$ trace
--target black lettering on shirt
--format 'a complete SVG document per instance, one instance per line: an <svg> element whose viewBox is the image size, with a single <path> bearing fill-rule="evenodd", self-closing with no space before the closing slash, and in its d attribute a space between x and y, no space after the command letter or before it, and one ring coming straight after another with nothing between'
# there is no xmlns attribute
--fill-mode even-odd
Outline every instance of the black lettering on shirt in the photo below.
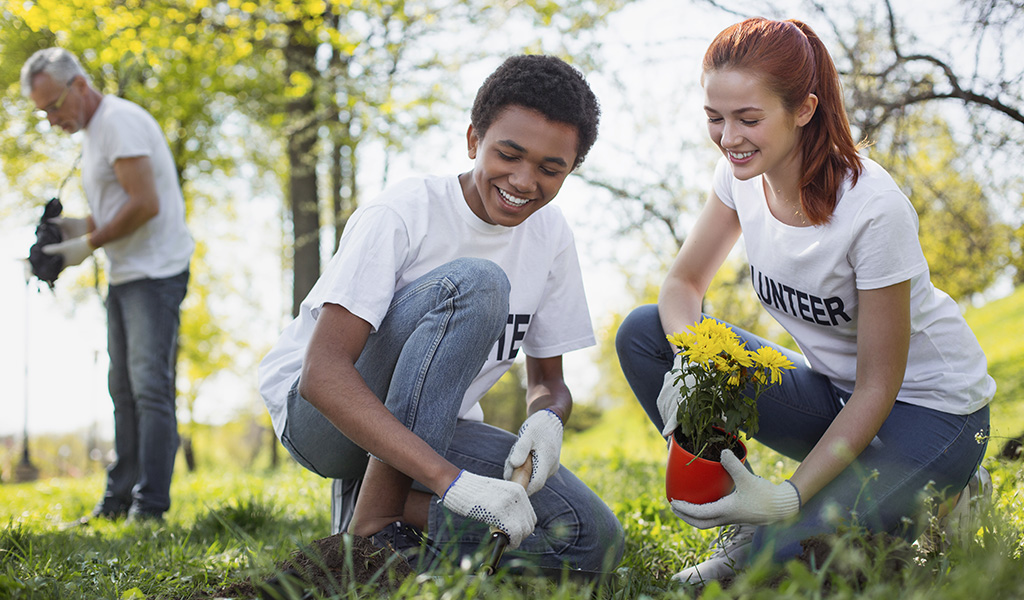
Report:
<svg viewBox="0 0 1024 600"><path fill-rule="evenodd" d="M837 297L825 299L825 305L832 325L837 325L836 316L842 316L847 323L852 320L845 312L844 304L841 298Z"/></svg>
<svg viewBox="0 0 1024 600"><path fill-rule="evenodd" d="M799 310L799 316L804 320L813 322L811 318L808 315L810 305L808 301L808 293L801 291L797 291L798 304Z"/></svg>
<svg viewBox="0 0 1024 600"><path fill-rule="evenodd" d="M531 318L531 314L509 314L507 318L507 326L498 339L497 343L496 360L500 361L514 359L517 355L522 341L525 337ZM511 326L511 335L509 335L509 326Z"/></svg>
<svg viewBox="0 0 1024 600"><path fill-rule="evenodd" d="M845 305L841 297L822 298L780 282L775 281L754 269L751 264L751 281L760 300L766 306L816 324L826 326L837 326L841 317L846 322L851 322L851 318L845 311Z"/></svg>

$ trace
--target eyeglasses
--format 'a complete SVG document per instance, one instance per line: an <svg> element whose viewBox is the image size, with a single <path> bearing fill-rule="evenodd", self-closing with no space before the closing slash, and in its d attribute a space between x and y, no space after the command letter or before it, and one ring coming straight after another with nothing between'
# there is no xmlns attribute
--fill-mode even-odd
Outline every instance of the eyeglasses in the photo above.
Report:
<svg viewBox="0 0 1024 600"><path fill-rule="evenodd" d="M34 111L42 118L51 116L60 110L68 95L70 90L70 86L73 80L72 78L65 87L63 91L55 101L48 107Z"/></svg>

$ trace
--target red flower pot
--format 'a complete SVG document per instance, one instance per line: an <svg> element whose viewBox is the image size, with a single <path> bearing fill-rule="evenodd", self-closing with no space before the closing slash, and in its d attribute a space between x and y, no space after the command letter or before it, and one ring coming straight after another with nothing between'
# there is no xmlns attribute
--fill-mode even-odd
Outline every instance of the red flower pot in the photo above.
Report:
<svg viewBox="0 0 1024 600"><path fill-rule="evenodd" d="M668 500L682 500L690 503L701 504L718 500L731 492L734 487L733 480L720 462L698 458L680 445L680 440L685 440L677 429L670 437L668 462L666 476L666 493ZM746 459L746 448L740 439L734 438L736 446L734 453L742 463Z"/></svg>

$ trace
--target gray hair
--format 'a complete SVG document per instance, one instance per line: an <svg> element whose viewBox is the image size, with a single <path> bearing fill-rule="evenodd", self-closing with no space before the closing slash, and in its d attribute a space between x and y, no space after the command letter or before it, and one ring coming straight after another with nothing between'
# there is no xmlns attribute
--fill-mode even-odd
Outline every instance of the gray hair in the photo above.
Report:
<svg viewBox="0 0 1024 600"><path fill-rule="evenodd" d="M75 55L62 48L54 47L37 51L26 61L21 70L20 77L21 91L24 96L29 97L31 93L34 79L38 74L45 73L57 82L69 84L77 76L82 76L87 82L89 79Z"/></svg>

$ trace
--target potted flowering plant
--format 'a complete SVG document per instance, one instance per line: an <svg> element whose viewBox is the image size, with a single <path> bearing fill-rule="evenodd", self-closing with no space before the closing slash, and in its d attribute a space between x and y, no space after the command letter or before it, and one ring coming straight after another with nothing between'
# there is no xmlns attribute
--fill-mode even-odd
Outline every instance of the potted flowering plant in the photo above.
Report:
<svg viewBox="0 0 1024 600"><path fill-rule="evenodd" d="M701 503L713 501L729 493L733 487L732 480L717 461L722 449L731 448L742 461L747 451L738 437L742 430L748 439L756 433L758 426L757 400L765 389L780 382L783 369L793 369L793 363L776 349L764 346L750 352L729 327L713 319L706 318L687 328L687 332L668 335L669 342L679 348L682 356L681 369L676 370L676 382L681 384L677 412L678 426L671 436L666 488L669 498ZM744 393L752 386L750 396Z"/></svg>

